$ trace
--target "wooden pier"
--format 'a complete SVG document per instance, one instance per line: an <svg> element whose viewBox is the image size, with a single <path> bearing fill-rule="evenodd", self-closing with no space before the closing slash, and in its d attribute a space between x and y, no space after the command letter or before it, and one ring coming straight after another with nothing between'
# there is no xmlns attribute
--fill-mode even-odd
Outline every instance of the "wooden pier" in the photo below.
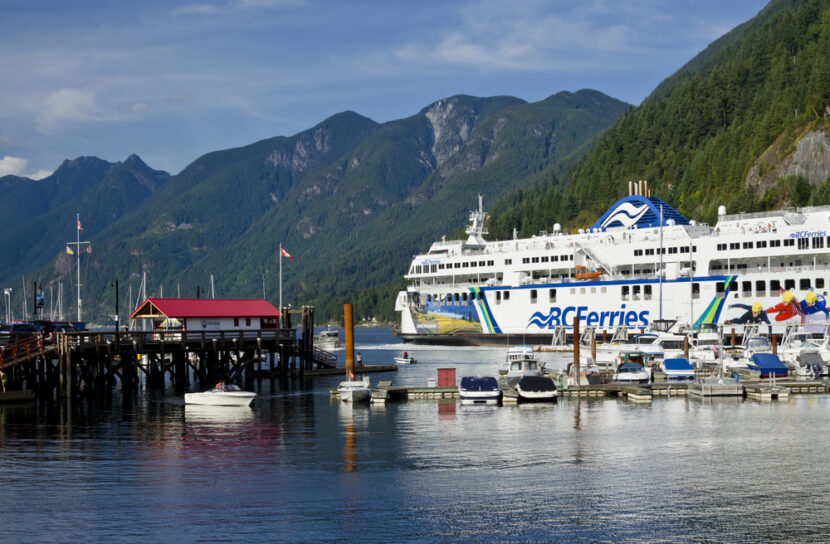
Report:
<svg viewBox="0 0 830 544"><path fill-rule="evenodd" d="M124 398L130 399L142 384L148 389L164 390L169 383L179 395L188 390L194 378L201 388L211 388L217 381L233 381L251 385L255 379L299 377L316 369L336 369L336 355L313 348L313 308L307 307L303 309L303 326L300 334L293 328L252 330L240 331L180 331L170 332L110 331L58 332L47 335L38 334L0 348L0 368L8 377L10 390L33 390L41 398L73 399L81 395L93 396L106 395L119 385Z"/></svg>

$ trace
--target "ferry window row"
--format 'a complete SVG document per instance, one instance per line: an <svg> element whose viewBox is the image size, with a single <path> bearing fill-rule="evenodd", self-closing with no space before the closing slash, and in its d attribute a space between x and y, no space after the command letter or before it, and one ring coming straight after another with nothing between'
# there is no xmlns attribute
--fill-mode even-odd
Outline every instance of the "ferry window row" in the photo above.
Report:
<svg viewBox="0 0 830 544"><path fill-rule="evenodd" d="M671 247L655 248L637 249L633 250L634 257L639 257L644 255L648 256L657 254L660 255L662 248L662 254L669 254L690 253L689 246L682 246L676 247ZM693 246L692 251L697 252L697 246Z"/></svg>
<svg viewBox="0 0 830 544"><path fill-rule="evenodd" d="M566 261L574 261L574 255L552 255L550 256L526 257L522 259L522 264L540 263ZM509 264L506 260L505 264Z"/></svg>
<svg viewBox="0 0 830 544"><path fill-rule="evenodd" d="M826 237L822 237L800 238L796 240L791 238L785 239L780 239L740 242L718 243L715 250L719 251L760 248L793 247L797 246L798 249L822 249L826 247L830 248L830 236Z"/></svg>
<svg viewBox="0 0 830 544"><path fill-rule="evenodd" d="M465 293L451 293L444 296L426 294L421 296L421 304L433 304L447 306L471 305L476 300L481 299L481 293Z"/></svg>
<svg viewBox="0 0 830 544"><path fill-rule="evenodd" d="M414 265L410 273L418 274L425 273L435 273L441 270L456 268L466 268L475 267L494 266L494 260L482 261L473 261L450 263L444 263L425 265Z"/></svg>
<svg viewBox="0 0 830 544"><path fill-rule="evenodd" d="M797 281L795 279L775 280L770 280L768 286L766 280L746 281L736 281L730 282L729 287L730 293L737 294L742 297L756 297L775 296L783 290L795 290L797 285L799 291L808 291L814 288L818 290L825 289L825 278L815 278L814 281L809 278L802 278ZM722 297L725 292L725 282L716 282L716 295Z"/></svg>
<svg viewBox="0 0 830 544"><path fill-rule="evenodd" d="M621 297L623 301L634 300L652 300L654 292L654 285L648 284L643 285L635 285L629 286L625 285L621 286ZM692 298L696 299L700 298L700 283L692 283Z"/></svg>

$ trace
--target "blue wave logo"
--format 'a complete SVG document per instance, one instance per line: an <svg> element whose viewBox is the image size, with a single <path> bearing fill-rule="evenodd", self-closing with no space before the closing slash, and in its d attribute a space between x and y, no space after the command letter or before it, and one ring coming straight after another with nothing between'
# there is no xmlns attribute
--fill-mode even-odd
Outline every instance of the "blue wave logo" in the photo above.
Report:
<svg viewBox="0 0 830 544"><path fill-rule="evenodd" d="M536 312L529 318L528 326L535 325L540 328L551 328L551 324L554 317L554 313L556 313L558 318L559 311L554 312L559 308L551 308L547 315L540 312Z"/></svg>
<svg viewBox="0 0 830 544"><path fill-rule="evenodd" d="M618 222L624 227L629 227L635 224L648 210L648 206L644 204L640 206L636 206L632 203L626 202L619 205L606 219L601 225L603 228Z"/></svg>

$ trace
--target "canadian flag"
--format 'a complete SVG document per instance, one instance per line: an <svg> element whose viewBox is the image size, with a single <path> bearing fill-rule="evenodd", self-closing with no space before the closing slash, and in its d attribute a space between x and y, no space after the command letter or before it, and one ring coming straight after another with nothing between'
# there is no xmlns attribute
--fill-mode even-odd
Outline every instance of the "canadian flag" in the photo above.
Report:
<svg viewBox="0 0 830 544"><path fill-rule="evenodd" d="M81 225L79 218L77 218L77 228L79 231L83 231L83 227Z"/></svg>
<svg viewBox="0 0 830 544"><path fill-rule="evenodd" d="M280 247L280 255L283 256L287 257L291 260L293 261L293 257L281 246Z"/></svg>

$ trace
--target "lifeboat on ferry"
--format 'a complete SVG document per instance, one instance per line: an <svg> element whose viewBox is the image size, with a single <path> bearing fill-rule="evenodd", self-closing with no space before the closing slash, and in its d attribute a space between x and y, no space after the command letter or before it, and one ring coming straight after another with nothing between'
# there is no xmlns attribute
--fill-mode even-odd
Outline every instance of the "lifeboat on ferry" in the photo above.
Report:
<svg viewBox="0 0 830 544"><path fill-rule="evenodd" d="M577 279L594 279L600 277L602 273L601 271L593 269L588 269L582 265L576 265L577 272L573 275Z"/></svg>

